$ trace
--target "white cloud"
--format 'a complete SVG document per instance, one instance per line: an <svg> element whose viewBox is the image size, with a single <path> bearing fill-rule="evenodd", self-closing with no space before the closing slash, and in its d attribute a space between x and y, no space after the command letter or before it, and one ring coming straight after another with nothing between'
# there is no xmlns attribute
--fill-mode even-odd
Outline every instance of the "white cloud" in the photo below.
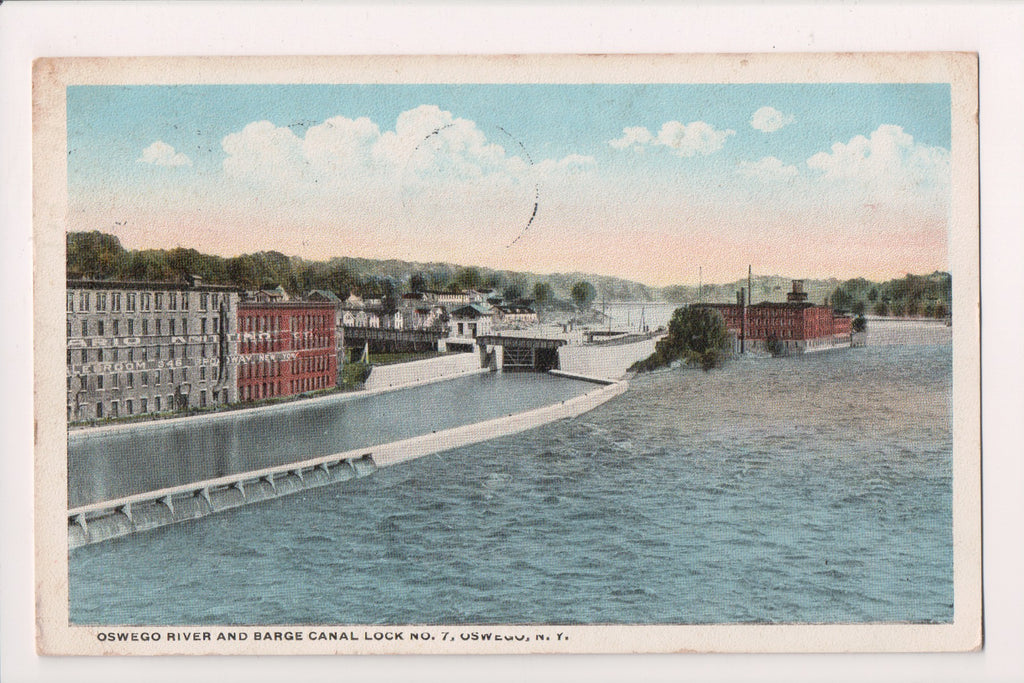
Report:
<svg viewBox="0 0 1024 683"><path fill-rule="evenodd" d="M757 179L763 182L770 182L794 178L800 173L794 165L786 165L779 159L770 155L755 162L741 161L738 166L738 171L741 175Z"/></svg>
<svg viewBox="0 0 1024 683"><path fill-rule="evenodd" d="M656 136L652 135L646 127L624 127L622 137L609 141L609 145L617 149L631 148L638 151L649 145L666 146L682 157L706 156L720 150L728 137L736 133L732 130L717 130L711 125L701 120L685 124L675 120L664 123Z"/></svg>
<svg viewBox="0 0 1024 683"><path fill-rule="evenodd" d="M157 140L143 150L140 157L135 161L152 165L167 166L191 166L192 162L190 158L183 153L176 153L174 147L162 141Z"/></svg>
<svg viewBox="0 0 1024 683"><path fill-rule="evenodd" d="M654 138L647 127L628 127L624 128L622 137L608 142L608 144L614 148L619 149L635 146L639 148L652 142Z"/></svg>
<svg viewBox="0 0 1024 683"><path fill-rule="evenodd" d="M536 164L536 169L542 174L546 174L558 170L571 171L582 170L595 164L596 160L593 156L587 155L571 154L561 159L546 159Z"/></svg>
<svg viewBox="0 0 1024 683"><path fill-rule="evenodd" d="M711 125L701 121L693 122L685 125L677 121L669 121L664 124L658 134L658 142L675 150L680 156L691 157L696 155L705 156L720 150L728 137L736 133L732 130L716 130Z"/></svg>
<svg viewBox="0 0 1024 683"><path fill-rule="evenodd" d="M880 125L869 137L856 136L847 143L834 143L830 152L820 152L807 159L807 167L818 172L820 180L827 183L844 185L859 191L862 195L919 198L948 199L950 179L950 152L944 148L927 146L915 142L912 136L896 125Z"/></svg>
<svg viewBox="0 0 1024 683"><path fill-rule="evenodd" d="M507 188L532 183L540 176L565 175L595 163L593 158L573 154L560 159L543 159L532 165L514 138L499 128L489 132L492 139L471 120L458 118L434 105L423 105L400 113L392 130L381 131L378 124L365 117L350 119L339 115L307 129L303 137L267 121L252 122L242 130L223 137L222 146L227 155L222 164L226 176L278 192L358 195L368 192L421 192L441 183L454 193L458 188L473 184L478 192L500 192Z"/></svg>
<svg viewBox="0 0 1024 683"><path fill-rule="evenodd" d="M768 133L774 132L789 124L793 123L795 119L792 115L787 115L780 111L770 106L764 106L755 111L750 120L750 125L754 128L763 132Z"/></svg>

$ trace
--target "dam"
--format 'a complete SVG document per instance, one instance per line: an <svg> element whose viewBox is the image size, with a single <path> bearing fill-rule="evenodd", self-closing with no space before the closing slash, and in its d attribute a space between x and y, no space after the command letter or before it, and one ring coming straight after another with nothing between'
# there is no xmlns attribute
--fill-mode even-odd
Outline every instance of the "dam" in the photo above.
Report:
<svg viewBox="0 0 1024 683"><path fill-rule="evenodd" d="M529 428L584 412L624 391L626 383L580 379L562 374L481 372L381 393L336 395L329 398L208 416L70 432L68 443L69 546L74 547L212 513L232 507L370 474L377 468Z"/></svg>

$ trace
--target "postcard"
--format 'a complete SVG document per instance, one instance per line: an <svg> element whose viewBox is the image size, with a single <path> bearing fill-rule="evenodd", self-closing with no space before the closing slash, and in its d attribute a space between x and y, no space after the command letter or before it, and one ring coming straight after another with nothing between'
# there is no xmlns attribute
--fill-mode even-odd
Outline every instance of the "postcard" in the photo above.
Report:
<svg viewBox="0 0 1024 683"><path fill-rule="evenodd" d="M49 655L274 654L418 654L969 651L981 647L980 394L977 56L958 53L884 54L114 58L40 58L34 67L36 557L38 650Z"/></svg>

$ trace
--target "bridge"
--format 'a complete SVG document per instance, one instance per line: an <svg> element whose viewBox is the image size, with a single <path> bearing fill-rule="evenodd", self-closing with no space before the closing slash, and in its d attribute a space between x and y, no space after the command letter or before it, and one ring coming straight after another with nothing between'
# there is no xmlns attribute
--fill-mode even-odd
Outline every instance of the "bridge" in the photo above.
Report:
<svg viewBox="0 0 1024 683"><path fill-rule="evenodd" d="M365 344L369 344L371 351L384 352L407 351L421 351L431 349L437 349L438 340L447 337L447 332L441 330L419 329L401 329L354 326L344 325L344 344L348 347L361 347Z"/></svg>

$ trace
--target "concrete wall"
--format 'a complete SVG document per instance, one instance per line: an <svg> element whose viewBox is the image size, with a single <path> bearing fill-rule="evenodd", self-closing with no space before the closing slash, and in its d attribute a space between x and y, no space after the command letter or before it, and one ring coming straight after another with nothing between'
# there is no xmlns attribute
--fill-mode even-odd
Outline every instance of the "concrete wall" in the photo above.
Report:
<svg viewBox="0 0 1024 683"><path fill-rule="evenodd" d="M654 352L657 339L654 338L630 344L603 346L563 346L558 349L559 361L559 369L565 372L581 375L613 379L623 377L632 364L649 356Z"/></svg>
<svg viewBox="0 0 1024 683"><path fill-rule="evenodd" d="M376 391L455 377L479 370L482 365L478 353L459 353L440 357L382 366L374 366L364 386L367 391Z"/></svg>

